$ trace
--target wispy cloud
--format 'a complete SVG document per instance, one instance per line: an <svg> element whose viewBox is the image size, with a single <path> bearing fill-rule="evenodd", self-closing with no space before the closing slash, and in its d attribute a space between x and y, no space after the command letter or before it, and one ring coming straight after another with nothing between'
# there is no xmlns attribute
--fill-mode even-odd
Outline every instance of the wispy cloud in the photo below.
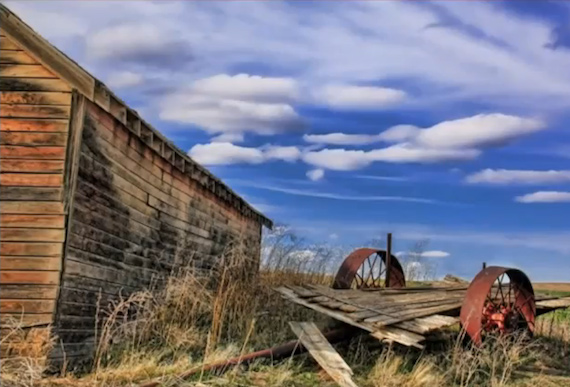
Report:
<svg viewBox="0 0 570 387"><path fill-rule="evenodd" d="M550 191L539 191L532 193L523 195L515 198L515 201L522 203L557 203L570 202L570 192Z"/></svg>
<svg viewBox="0 0 570 387"><path fill-rule="evenodd" d="M422 252L405 251L401 251L394 254L399 257L403 256L410 257L436 258L445 258L450 256L451 254L445 251L439 250L430 250Z"/></svg>
<svg viewBox="0 0 570 387"><path fill-rule="evenodd" d="M370 175L355 175L351 177L362 179L376 180L385 181L407 181L411 179L408 177L385 176Z"/></svg>
<svg viewBox="0 0 570 387"><path fill-rule="evenodd" d="M267 185L250 182L239 181L233 180L234 184L238 184L244 186L292 195L338 200L353 201L399 201L429 204L436 204L440 202L432 199L414 197L398 196L364 196L348 195L326 192L321 192L309 190L290 188L283 187L272 185Z"/></svg>
<svg viewBox="0 0 570 387"><path fill-rule="evenodd" d="M570 229L553 231L537 231L533 230L519 231L506 229L493 231L486 230L468 229L464 227L445 227L414 223L401 223L393 222L389 223L375 222L371 223L366 221L352 222L344 221L336 225L335 232L341 235L361 236L366 235L376 235L387 230L394 233L397 239L413 242L429 239L431 243L442 242L463 243L475 246L491 246L519 248L530 248L545 251L550 251L565 254L570 254ZM325 222L309 220L298 220L298 228L306 232L315 232L330 229L331 225L330 221Z"/></svg>
<svg viewBox="0 0 570 387"><path fill-rule="evenodd" d="M500 185L519 184L528 185L551 184L570 182L570 170L548 170L544 171L534 170L518 170L496 169L486 169L470 175L465 178L467 183L476 184L489 184Z"/></svg>

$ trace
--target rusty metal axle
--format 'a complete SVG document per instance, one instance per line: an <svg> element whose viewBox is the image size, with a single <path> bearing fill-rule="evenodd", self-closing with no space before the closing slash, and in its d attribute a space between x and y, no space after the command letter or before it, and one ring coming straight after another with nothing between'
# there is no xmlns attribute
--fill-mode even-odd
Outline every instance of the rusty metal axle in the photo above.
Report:
<svg viewBox="0 0 570 387"><path fill-rule="evenodd" d="M306 350L299 340L293 340L284 344L270 348L231 358L227 360L212 363L196 367L178 375L178 379L186 379L196 374L203 372L217 372L222 373L226 371L231 367L243 364L247 364L255 360L265 358L277 360L304 353ZM350 326L345 326L331 331L324 334L325 338L331 343L338 343L350 339L363 331ZM140 385L139 387L156 387L161 385L160 380L154 380Z"/></svg>

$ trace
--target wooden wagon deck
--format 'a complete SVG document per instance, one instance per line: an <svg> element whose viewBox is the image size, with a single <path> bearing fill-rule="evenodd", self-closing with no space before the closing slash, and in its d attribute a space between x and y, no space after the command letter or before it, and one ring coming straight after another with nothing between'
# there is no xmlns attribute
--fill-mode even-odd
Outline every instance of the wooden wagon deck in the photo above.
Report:
<svg viewBox="0 0 570 387"><path fill-rule="evenodd" d="M378 339L394 341L407 346L422 348L427 335L432 332L458 323L460 310L468 287L414 288L357 290L347 289L334 289L325 286L307 285L305 286L289 286L276 289L285 299L327 315L335 319L367 331ZM570 297L560 298L536 295L536 314L540 315L556 309L570 307Z"/></svg>

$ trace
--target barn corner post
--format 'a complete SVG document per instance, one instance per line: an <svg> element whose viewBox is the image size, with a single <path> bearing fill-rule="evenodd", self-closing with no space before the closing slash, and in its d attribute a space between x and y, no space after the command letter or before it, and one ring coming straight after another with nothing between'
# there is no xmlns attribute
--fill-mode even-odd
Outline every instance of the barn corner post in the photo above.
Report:
<svg viewBox="0 0 570 387"><path fill-rule="evenodd" d="M72 89L72 95L66 154L64 168L64 179L63 184L62 199L65 216L64 226L65 228L65 237L62 250L60 272L59 284L56 295L56 303L53 314L53 321L52 334L57 342L55 347L49 355L50 362L56 364L59 359L65 358L65 354L63 349L63 343L57 337L59 326L59 318L61 291L64 282L65 274L65 263L71 226L70 228L73 217L73 202L77 184L78 169L85 114L85 110L86 98L76 89Z"/></svg>

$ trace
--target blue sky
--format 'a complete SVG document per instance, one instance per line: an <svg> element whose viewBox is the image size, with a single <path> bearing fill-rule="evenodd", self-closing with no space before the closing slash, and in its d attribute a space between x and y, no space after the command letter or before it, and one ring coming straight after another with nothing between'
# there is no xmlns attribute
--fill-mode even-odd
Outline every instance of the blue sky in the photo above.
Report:
<svg viewBox="0 0 570 387"><path fill-rule="evenodd" d="M570 5L566 2L478 2L474 1L414 2L297 2L259 1L237 2L96 2L6 1L8 5L38 31L99 78L177 144L275 221L289 224L310 240L357 246L388 231L394 232L396 250L405 250L416 241L429 237L429 249L449 254L436 259L439 274L452 273L471 278L484 262L522 268L534 281L570 281Z"/></svg>

